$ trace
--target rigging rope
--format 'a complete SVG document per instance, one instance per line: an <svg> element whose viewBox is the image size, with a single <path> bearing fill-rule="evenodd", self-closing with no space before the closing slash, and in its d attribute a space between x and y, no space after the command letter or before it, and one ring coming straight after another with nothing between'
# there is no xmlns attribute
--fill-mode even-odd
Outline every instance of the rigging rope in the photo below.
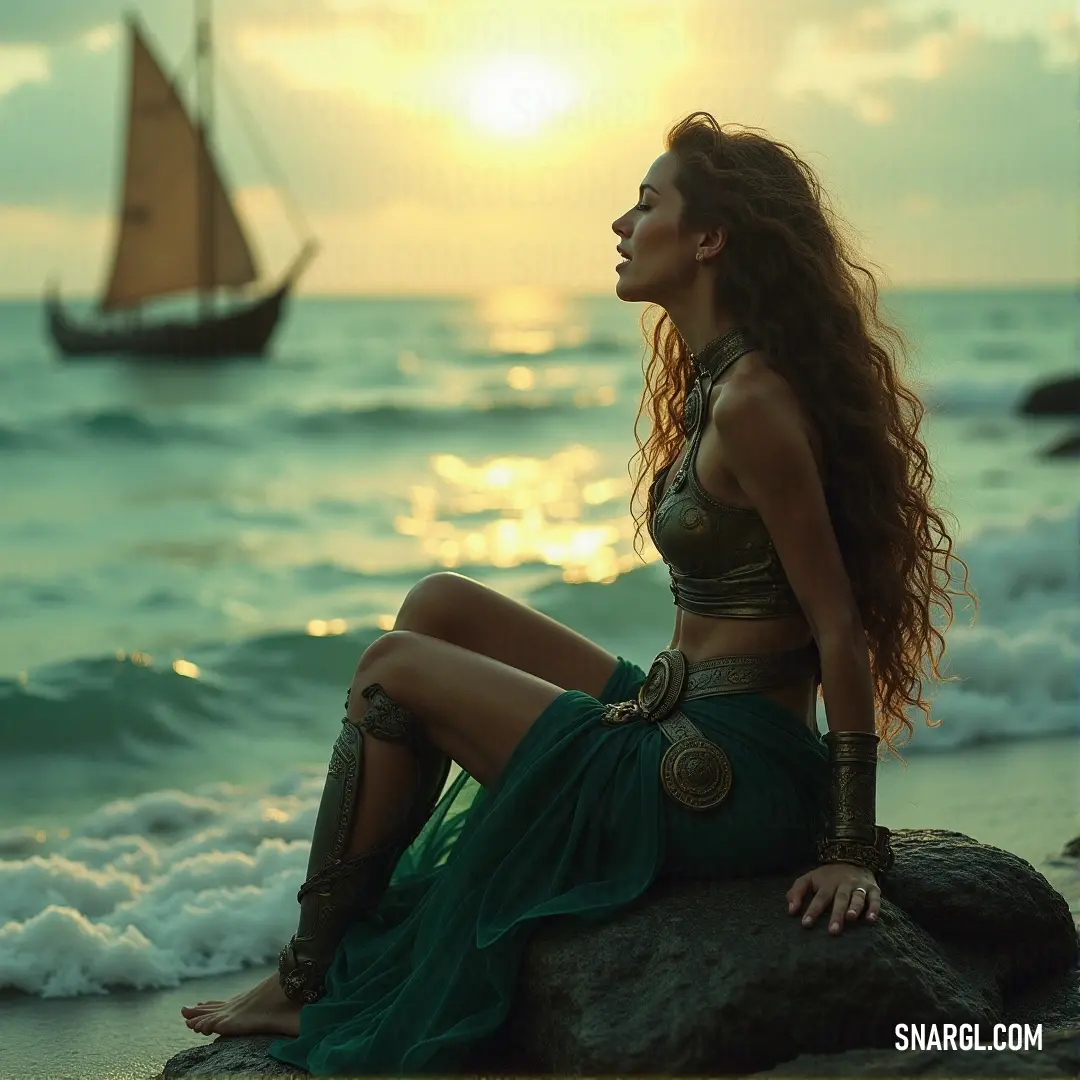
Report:
<svg viewBox="0 0 1080 1080"><path fill-rule="evenodd" d="M245 104L237 86L219 61L214 67L221 76L241 124L262 167L276 186L287 216L302 242L313 241L314 235L297 201L292 194L283 172L261 135L250 111Z"/></svg>

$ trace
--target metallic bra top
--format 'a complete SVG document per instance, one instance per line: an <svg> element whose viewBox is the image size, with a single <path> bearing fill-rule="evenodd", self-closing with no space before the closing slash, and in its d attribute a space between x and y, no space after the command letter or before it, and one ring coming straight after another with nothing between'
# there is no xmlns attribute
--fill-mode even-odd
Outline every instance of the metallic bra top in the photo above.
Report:
<svg viewBox="0 0 1080 1080"><path fill-rule="evenodd" d="M699 615L735 618L771 618L801 613L800 607L762 519L755 509L721 503L704 490L696 476L695 461L708 416L707 404L715 380L742 356L758 347L738 327L705 346L695 361L699 370L687 396L683 419L687 441L674 476L662 498L663 485L675 462L658 472L649 490L649 531L654 544L669 568L672 593L679 608Z"/></svg>

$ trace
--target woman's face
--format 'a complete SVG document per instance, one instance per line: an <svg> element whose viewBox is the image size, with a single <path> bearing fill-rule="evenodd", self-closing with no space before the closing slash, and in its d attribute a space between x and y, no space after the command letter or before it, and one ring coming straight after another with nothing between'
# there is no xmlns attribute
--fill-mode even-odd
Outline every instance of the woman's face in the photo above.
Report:
<svg viewBox="0 0 1080 1080"><path fill-rule="evenodd" d="M668 150L654 161L642 183L638 203L612 223L612 229L620 238L618 255L626 257L617 264L616 295L623 300L666 305L672 297L685 290L701 265L696 259L701 233L680 233L679 221L683 208L683 199L674 182L677 170L677 158Z"/></svg>

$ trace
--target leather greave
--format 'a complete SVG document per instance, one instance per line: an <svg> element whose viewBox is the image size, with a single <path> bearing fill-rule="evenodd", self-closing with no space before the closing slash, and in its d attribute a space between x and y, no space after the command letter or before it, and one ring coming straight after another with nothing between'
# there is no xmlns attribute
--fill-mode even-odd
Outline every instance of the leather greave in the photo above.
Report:
<svg viewBox="0 0 1080 1080"><path fill-rule="evenodd" d="M279 978L287 998L306 1003L315 1002L325 994L324 976L348 924L373 911L388 885L400 855L413 842L431 813L448 776L450 760L421 737L415 718L376 683L362 690L370 708L358 722L346 716L334 745L314 830L306 878L297 895L301 908L298 930L279 956ZM364 731L378 739L405 743L416 753L417 771L412 803L403 832L364 854L345 860L344 856L353 830L362 776Z"/></svg>

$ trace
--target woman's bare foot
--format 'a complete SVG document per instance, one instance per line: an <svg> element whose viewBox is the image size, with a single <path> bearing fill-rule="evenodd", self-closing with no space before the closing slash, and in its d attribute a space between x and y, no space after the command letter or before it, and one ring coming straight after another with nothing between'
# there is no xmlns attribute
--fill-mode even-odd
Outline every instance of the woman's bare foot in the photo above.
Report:
<svg viewBox="0 0 1080 1080"><path fill-rule="evenodd" d="M299 1035L299 1015L301 1004L287 999L280 985L278 976L275 972L249 990L226 1001L200 1002L197 1006L184 1006L181 1010L189 1029L204 1034L236 1035L259 1034L276 1034L295 1037Z"/></svg>

